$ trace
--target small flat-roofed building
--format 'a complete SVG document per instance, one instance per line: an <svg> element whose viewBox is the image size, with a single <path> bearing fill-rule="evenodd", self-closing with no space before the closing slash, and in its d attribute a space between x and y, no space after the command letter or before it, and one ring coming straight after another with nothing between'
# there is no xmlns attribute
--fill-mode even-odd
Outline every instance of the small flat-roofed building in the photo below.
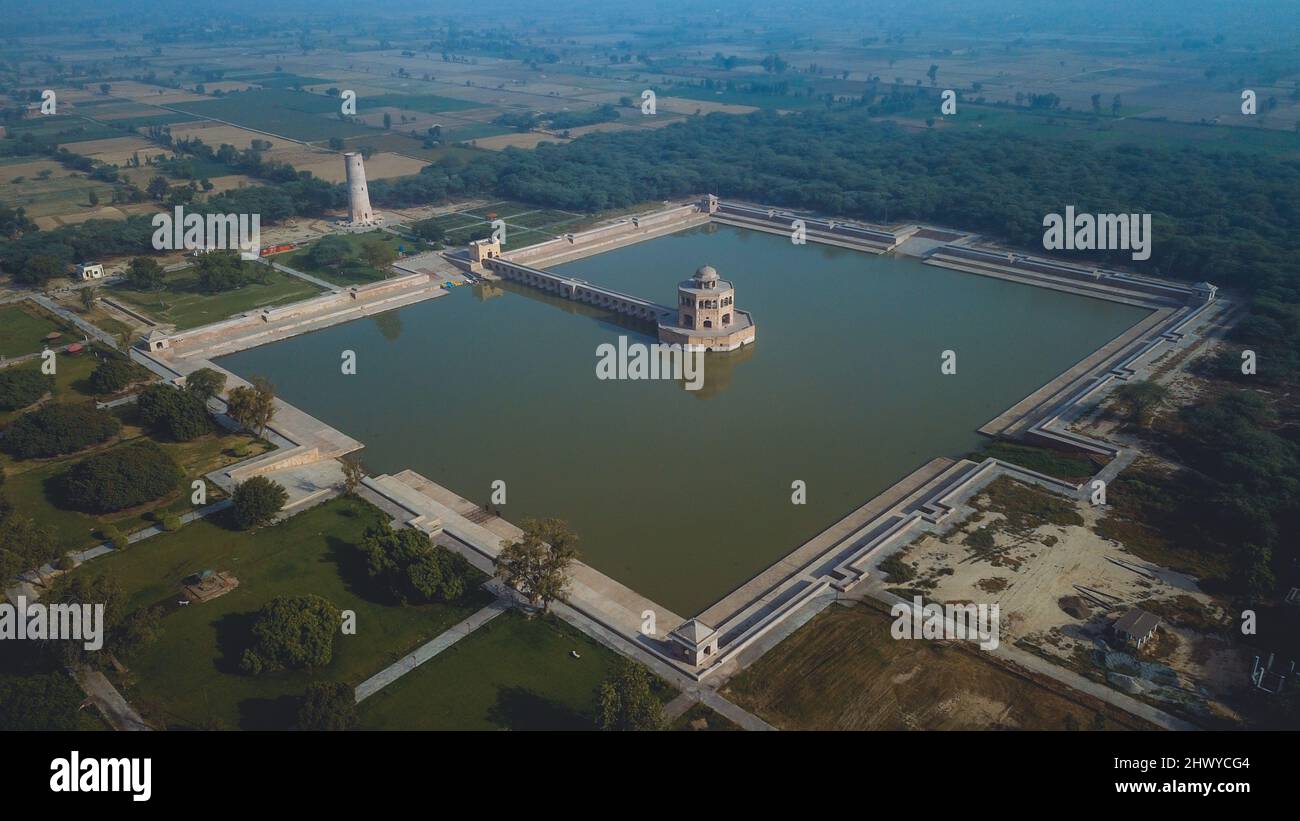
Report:
<svg viewBox="0 0 1300 821"><path fill-rule="evenodd" d="M1133 608L1119 618L1112 626L1113 633L1120 639L1126 643L1140 648L1154 635L1161 622L1159 617L1139 608Z"/></svg>
<svg viewBox="0 0 1300 821"><path fill-rule="evenodd" d="M669 637L680 650L683 657L694 666L702 666L713 656L717 654L720 635L716 629L693 618L669 632Z"/></svg>
<svg viewBox="0 0 1300 821"><path fill-rule="evenodd" d="M85 280L99 279L104 277L105 273L103 264L97 263L84 262L77 265L77 272L80 279Z"/></svg>
<svg viewBox="0 0 1300 821"><path fill-rule="evenodd" d="M485 260L499 258L501 255L501 246L499 241L494 239L486 238L472 241L469 244L470 258L473 263L481 263Z"/></svg>
<svg viewBox="0 0 1300 821"><path fill-rule="evenodd" d="M1207 303L1213 301L1217 295L1217 286L1205 281L1201 281L1192 286L1193 290L1202 301Z"/></svg>

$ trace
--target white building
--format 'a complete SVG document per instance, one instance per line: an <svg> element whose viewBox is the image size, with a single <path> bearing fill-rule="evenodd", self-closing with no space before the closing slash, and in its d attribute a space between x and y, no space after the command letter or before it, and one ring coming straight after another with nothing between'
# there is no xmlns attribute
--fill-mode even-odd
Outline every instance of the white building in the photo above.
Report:
<svg viewBox="0 0 1300 821"><path fill-rule="evenodd" d="M77 265L77 272L81 280L102 279L105 275L104 264L84 262Z"/></svg>

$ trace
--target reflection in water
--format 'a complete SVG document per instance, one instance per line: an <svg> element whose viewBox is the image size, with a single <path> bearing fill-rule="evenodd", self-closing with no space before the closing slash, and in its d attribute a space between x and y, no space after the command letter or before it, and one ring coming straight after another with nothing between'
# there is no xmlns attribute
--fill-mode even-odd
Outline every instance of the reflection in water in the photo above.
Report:
<svg viewBox="0 0 1300 821"><path fill-rule="evenodd" d="M590 318L613 331L621 333L631 332L636 336L629 336L629 342L641 341L652 343L657 341L656 324L584 303L572 301L519 283L503 280L488 286L500 291L508 291L562 310L569 314ZM696 390L687 390L687 378L677 380L679 386L697 399L710 399L719 396L732 383L732 371L737 365L753 358L755 345L751 344L730 352L712 351L704 354L703 384Z"/></svg>
<svg viewBox="0 0 1300 821"><path fill-rule="evenodd" d="M402 321L398 310L391 310L371 317L383 337L390 342L398 340L402 333Z"/></svg>
<svg viewBox="0 0 1300 821"><path fill-rule="evenodd" d="M687 390L688 393L697 399L712 399L720 395L729 388L732 382L732 372L740 364L753 358L757 342L732 351L724 352L708 352L704 355L703 378L702 385L696 390ZM678 380L679 387L686 391L686 379Z"/></svg>
<svg viewBox="0 0 1300 821"><path fill-rule="evenodd" d="M473 285L472 292L479 301L485 301L502 296L505 292L502 288L492 283L485 280L481 280Z"/></svg>

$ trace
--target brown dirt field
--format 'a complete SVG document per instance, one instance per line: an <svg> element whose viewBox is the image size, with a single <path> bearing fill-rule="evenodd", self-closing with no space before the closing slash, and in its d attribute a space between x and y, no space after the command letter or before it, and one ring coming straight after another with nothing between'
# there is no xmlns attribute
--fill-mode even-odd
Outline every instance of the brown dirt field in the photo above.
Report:
<svg viewBox="0 0 1300 821"><path fill-rule="evenodd" d="M256 180L246 175L233 174L209 179L214 186L211 193L221 193L230 190L259 184Z"/></svg>
<svg viewBox="0 0 1300 821"><path fill-rule="evenodd" d="M503 150L509 147L531 149L544 142L559 143L565 143L571 140L534 132L503 135L473 140L469 142L477 147L489 150Z"/></svg>
<svg viewBox="0 0 1300 821"><path fill-rule="evenodd" d="M169 156L171 152L139 137L131 136L120 137L65 144L61 146L72 152L111 164L122 165L138 154L142 161L145 157L162 156Z"/></svg>
<svg viewBox="0 0 1300 821"><path fill-rule="evenodd" d="M259 133L235 126L212 122L174 124L170 129L174 139L198 137L206 144L215 148L224 143L241 150L249 148L253 139L269 141L273 149L299 147L299 143Z"/></svg>
<svg viewBox="0 0 1300 821"><path fill-rule="evenodd" d="M253 88L261 88L258 84L242 81L219 81L217 82L207 82L203 83L206 94L210 96L216 91L228 92L235 91L243 91ZM195 91L196 94L200 92Z"/></svg>
<svg viewBox="0 0 1300 821"><path fill-rule="evenodd" d="M72 173L57 162L46 160L37 160L39 161L24 162L0 166L0 184L8 183L13 179L20 176L33 179L42 171L47 170L51 172L51 178L68 177Z"/></svg>
<svg viewBox="0 0 1300 821"><path fill-rule="evenodd" d="M267 158L287 162L300 171L307 171L324 180L335 183L344 182L346 178L342 155L337 153L316 151L299 147L291 150L274 150L267 153ZM417 174L428 162L387 152L373 154L365 163L366 176L368 180L383 179Z"/></svg>
<svg viewBox="0 0 1300 821"><path fill-rule="evenodd" d="M60 226L76 224L94 219L105 220L125 221L127 215L117 208L110 206L102 206L92 210L88 209L80 213L41 217L32 220L43 230L51 230Z"/></svg>
<svg viewBox="0 0 1300 821"><path fill-rule="evenodd" d="M116 81L111 83L110 96L130 100L155 104L168 104L197 101L207 99L204 95L200 95L184 90L165 88L148 84L131 81Z"/></svg>
<svg viewBox="0 0 1300 821"><path fill-rule="evenodd" d="M703 115L718 112L733 114L744 114L759 110L754 107L742 105L730 104L671 97L658 97L657 102L657 109L671 111L686 114L694 114L696 110L700 110ZM639 96L634 96L634 100L639 100Z"/></svg>
<svg viewBox="0 0 1300 821"><path fill-rule="evenodd" d="M635 130L639 124L626 123L622 122L609 122L571 129L569 131L570 138L577 138L588 134L601 132L608 133Z"/></svg>
<svg viewBox="0 0 1300 821"><path fill-rule="evenodd" d="M1013 673L974 649L954 643L892 639L890 616L865 605L832 605L724 686L723 695L782 729L796 730L944 730L1009 729L1043 730L1104 728L1109 730L1133 727L1127 717L1102 715L1086 704L1086 697L1071 691L1069 695Z"/></svg>

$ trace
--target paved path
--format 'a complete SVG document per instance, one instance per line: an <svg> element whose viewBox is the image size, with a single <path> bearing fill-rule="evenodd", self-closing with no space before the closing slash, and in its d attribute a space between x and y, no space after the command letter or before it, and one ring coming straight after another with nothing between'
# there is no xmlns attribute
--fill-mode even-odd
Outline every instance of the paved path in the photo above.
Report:
<svg viewBox="0 0 1300 821"><path fill-rule="evenodd" d="M1168 730L1193 731L1202 729L1191 723L1175 717L1149 704L1131 697L1110 687L1091 680L1029 652L1007 645L1002 645L992 652L1000 654L1029 671L1050 677L1067 685L1074 689L1095 697L1102 701Z"/></svg>
<svg viewBox="0 0 1300 821"><path fill-rule="evenodd" d="M25 572L16 577L17 584L6 591L6 595L13 601L19 593L31 601L39 600L40 591L35 585L44 583L43 579L59 572L52 563L48 563L37 569ZM199 509L180 514L179 518L182 526L226 509L232 505L231 499L223 499ZM78 566L87 561L111 553L115 550L110 543L105 542L82 551L68 554ZM135 544L143 540L165 532L161 525L152 525L127 535L128 544Z"/></svg>
<svg viewBox="0 0 1300 821"><path fill-rule="evenodd" d="M448 648L512 607L509 601L498 598L463 621L442 633L413 652L360 684L355 690L355 700L359 703Z"/></svg>
<svg viewBox="0 0 1300 821"><path fill-rule="evenodd" d="M88 671L83 669L71 673L87 696L98 708L106 720L116 731L147 731L151 729L105 676L100 671Z"/></svg>
<svg viewBox="0 0 1300 821"><path fill-rule="evenodd" d="M267 258L260 258L260 262L269 266L276 270L301 279L324 289L327 291L336 291L344 287L306 273Z"/></svg>

